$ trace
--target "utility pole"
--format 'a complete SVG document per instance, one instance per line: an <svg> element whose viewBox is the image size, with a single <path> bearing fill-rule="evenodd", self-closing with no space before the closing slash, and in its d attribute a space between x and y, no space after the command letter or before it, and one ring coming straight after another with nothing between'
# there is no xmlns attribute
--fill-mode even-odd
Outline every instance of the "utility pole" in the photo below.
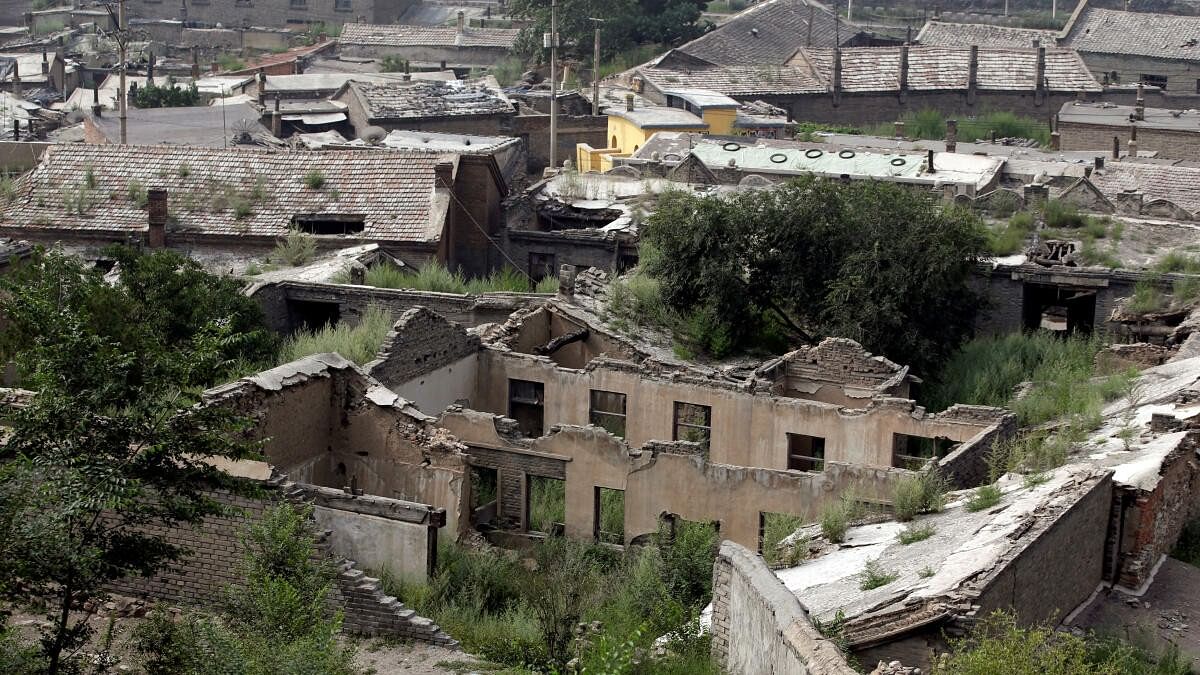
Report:
<svg viewBox="0 0 1200 675"><path fill-rule="evenodd" d="M600 25L603 21L602 19L594 18L589 19L595 23L594 36L593 75L593 89L592 116L599 116L599 101L600 89L599 84L600 54Z"/></svg>
<svg viewBox="0 0 1200 675"><path fill-rule="evenodd" d="M848 22L851 23L853 22L852 12L853 8L853 0L848 0L847 17Z"/></svg>
<svg viewBox="0 0 1200 675"><path fill-rule="evenodd" d="M1057 0L1052 0L1052 19L1055 19L1056 17Z"/></svg>
<svg viewBox="0 0 1200 675"><path fill-rule="evenodd" d="M118 0L118 24L117 28L119 51L119 83L118 102L119 108L120 142L123 145L127 144L127 101L126 78L126 66L127 60L125 27L126 23L125 14L125 0Z"/></svg>
<svg viewBox="0 0 1200 675"><path fill-rule="evenodd" d="M548 40L551 51L550 72L551 105L549 163L551 168L557 168L557 116L558 112L557 53L558 46L557 23L557 0L551 0L551 25Z"/></svg>

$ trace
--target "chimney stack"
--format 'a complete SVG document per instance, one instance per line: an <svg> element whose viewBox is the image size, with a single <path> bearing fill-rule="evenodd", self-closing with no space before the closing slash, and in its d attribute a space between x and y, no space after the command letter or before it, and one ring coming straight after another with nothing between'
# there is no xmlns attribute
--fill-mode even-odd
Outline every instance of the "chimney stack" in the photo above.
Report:
<svg viewBox="0 0 1200 675"><path fill-rule="evenodd" d="M1035 105L1041 105L1044 101L1045 89L1046 47L1039 46L1037 50L1036 74L1035 87Z"/></svg>
<svg viewBox="0 0 1200 675"><path fill-rule="evenodd" d="M14 59L13 62L12 91L13 95L17 98L22 98L22 92L19 68L19 59Z"/></svg>
<svg viewBox="0 0 1200 675"><path fill-rule="evenodd" d="M281 137L282 133L282 116L280 108L280 97L277 93L274 98L274 108L271 117L271 134L277 138Z"/></svg>
<svg viewBox="0 0 1200 675"><path fill-rule="evenodd" d="M934 162L934 150L927 150L927 173L935 173Z"/></svg>
<svg viewBox="0 0 1200 675"><path fill-rule="evenodd" d="M1144 85L1140 81L1137 86L1137 94L1135 104L1135 111L1134 115L1136 120L1144 120L1145 105L1144 90Z"/></svg>
<svg viewBox="0 0 1200 675"><path fill-rule="evenodd" d="M42 50L42 54L41 71L43 75L49 75L49 63L46 49L44 47Z"/></svg>
<svg viewBox="0 0 1200 675"><path fill-rule="evenodd" d="M94 86L92 89L93 93L93 103L91 108L92 110L93 116L98 118L102 116L102 112L103 106L99 103L98 87Z"/></svg>
<svg viewBox="0 0 1200 675"><path fill-rule="evenodd" d="M833 84L834 89L833 94L834 98L832 103L836 106L840 104L841 91L842 87L842 55L840 47L834 47Z"/></svg>
<svg viewBox="0 0 1200 675"><path fill-rule="evenodd" d="M952 153L956 152L957 136L957 120L953 119L948 119L946 122L946 131L945 142L946 152Z"/></svg>
<svg viewBox="0 0 1200 675"><path fill-rule="evenodd" d="M894 124L894 136L897 138L905 138L905 122L902 120L897 120Z"/></svg>
<svg viewBox="0 0 1200 675"><path fill-rule="evenodd" d="M1104 168L1105 162L1105 158L1102 156L1096 156L1094 159L1094 166L1095 170L1100 170Z"/></svg>
<svg viewBox="0 0 1200 675"><path fill-rule="evenodd" d="M1085 166L1084 169L1084 177L1089 179L1092 175L1093 171L1093 167L1091 166Z"/></svg>
<svg viewBox="0 0 1200 675"><path fill-rule="evenodd" d="M147 85L150 86L154 84L154 77L155 57L153 51L148 52L147 75Z"/></svg>
<svg viewBox="0 0 1200 675"><path fill-rule="evenodd" d="M257 93L258 103L261 107L265 102L265 91L267 78L265 72L260 69L257 74Z"/></svg>
<svg viewBox="0 0 1200 675"><path fill-rule="evenodd" d="M1056 151L1061 150L1061 134L1056 130L1051 132L1050 137L1050 149Z"/></svg>
<svg viewBox="0 0 1200 675"><path fill-rule="evenodd" d="M452 188L454 184L453 177L453 165L449 162L439 162L434 166L435 174L435 188Z"/></svg>
<svg viewBox="0 0 1200 675"><path fill-rule="evenodd" d="M148 247L153 248L166 248L166 226L168 218L168 194L166 190L158 188L152 188L147 191L148 215Z"/></svg>
<svg viewBox="0 0 1200 675"><path fill-rule="evenodd" d="M626 111L634 111L634 96L632 93L628 93L625 95Z"/></svg>
<svg viewBox="0 0 1200 675"><path fill-rule="evenodd" d="M199 79L200 75L200 67L198 61L198 47L192 47L192 54L191 77L194 79Z"/></svg>
<svg viewBox="0 0 1200 675"><path fill-rule="evenodd" d="M1137 131L1136 125L1130 124L1130 139L1128 143L1128 158L1135 158L1138 156Z"/></svg>
<svg viewBox="0 0 1200 675"><path fill-rule="evenodd" d="M967 105L974 105L976 99L976 95L978 68L978 45L971 45L969 53L968 74Z"/></svg>
<svg viewBox="0 0 1200 675"><path fill-rule="evenodd" d="M1117 161L1120 157L1120 142L1118 136L1114 136L1112 146L1112 158Z"/></svg>
<svg viewBox="0 0 1200 675"><path fill-rule="evenodd" d="M459 34L463 34L465 31L465 14L463 10L459 10L457 13L457 30Z"/></svg>
<svg viewBox="0 0 1200 675"><path fill-rule="evenodd" d="M899 70L899 97L902 102L906 100L908 89L909 61L910 51L908 44L901 46Z"/></svg>

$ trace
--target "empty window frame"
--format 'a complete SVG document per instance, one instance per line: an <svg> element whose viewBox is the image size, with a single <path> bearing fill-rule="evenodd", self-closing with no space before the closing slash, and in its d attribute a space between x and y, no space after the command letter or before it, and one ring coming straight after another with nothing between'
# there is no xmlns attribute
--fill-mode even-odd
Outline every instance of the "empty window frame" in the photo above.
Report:
<svg viewBox="0 0 1200 675"><path fill-rule="evenodd" d="M620 490L595 486L594 491L594 537L597 542L620 545L624 545L624 491Z"/></svg>
<svg viewBox="0 0 1200 675"><path fill-rule="evenodd" d="M954 441L941 437L933 438L893 433L893 466L913 470L920 470L929 460L943 457L953 450L957 445Z"/></svg>
<svg viewBox="0 0 1200 675"><path fill-rule="evenodd" d="M819 472L823 471L825 456L825 438L793 433L787 433L787 469L793 470Z"/></svg>
<svg viewBox="0 0 1200 675"><path fill-rule="evenodd" d="M711 438L711 407L697 404L674 401L673 440L695 442L700 444L705 452L708 451Z"/></svg>
<svg viewBox="0 0 1200 675"><path fill-rule="evenodd" d="M533 475L527 475L525 502L526 530L551 535L561 534L565 517L565 480Z"/></svg>
<svg viewBox="0 0 1200 675"><path fill-rule="evenodd" d="M1152 74L1142 74L1140 77L1140 82L1147 86L1154 86L1164 91L1167 87L1168 76Z"/></svg>
<svg viewBox="0 0 1200 675"><path fill-rule="evenodd" d="M590 390L589 422L604 429L613 435L624 437L626 433L626 394L599 390Z"/></svg>
<svg viewBox="0 0 1200 675"><path fill-rule="evenodd" d="M358 215L320 214L295 216L293 222L294 227L300 231L315 235L339 235L358 234L363 232L365 228L365 217Z"/></svg>
<svg viewBox="0 0 1200 675"><path fill-rule="evenodd" d="M556 256L552 253L530 252L528 258L528 262L529 276L534 284L546 278L553 277L556 275Z"/></svg>
<svg viewBox="0 0 1200 675"><path fill-rule="evenodd" d="M508 416L517 421L519 429L527 437L535 438L542 436L544 425L544 383L515 379L509 379L509 399Z"/></svg>

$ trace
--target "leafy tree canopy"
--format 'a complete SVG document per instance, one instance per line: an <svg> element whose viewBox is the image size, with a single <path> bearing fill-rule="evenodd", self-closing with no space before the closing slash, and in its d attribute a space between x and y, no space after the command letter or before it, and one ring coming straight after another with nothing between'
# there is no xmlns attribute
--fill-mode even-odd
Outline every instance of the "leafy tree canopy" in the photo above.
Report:
<svg viewBox="0 0 1200 675"><path fill-rule="evenodd" d="M939 363L969 334L979 298L968 283L973 267L985 253L987 243L982 223L967 211L943 207L917 191L890 183L863 181L846 184L808 176L771 189L742 192L727 198L699 197L683 192L665 194L642 231L643 268L659 282L663 301L691 327L696 347L715 356L758 347L774 349L831 335L853 338L872 351L924 371Z"/></svg>
<svg viewBox="0 0 1200 675"><path fill-rule="evenodd" d="M573 55L590 61L593 52L595 23L592 18L603 19L601 26L602 59L607 59L618 53L640 44L678 45L702 35L708 26L699 20L706 3L698 0L561 0L558 4L558 28L564 55ZM509 15L533 22L522 31L517 48L521 54L549 56L542 50L542 35L550 30L551 0L513 0L509 6Z"/></svg>
<svg viewBox="0 0 1200 675"><path fill-rule="evenodd" d="M133 96L132 102L135 107L142 108L187 107L199 105L200 96L196 84L190 84L186 87L180 87L171 79L164 85L158 85L151 83L138 88L132 92Z"/></svg>
<svg viewBox="0 0 1200 675"><path fill-rule="evenodd" d="M70 609L102 594L107 583L127 576L152 574L182 553L148 526L198 522L225 509L208 495L214 488L246 493L251 489L202 460L211 456L234 460L256 456L257 444L243 440L244 421L225 408L195 406L198 388L224 372L231 359L257 355L270 342L255 313L234 288L173 253L138 254L114 250L123 270L121 280L113 285L82 261L58 252L43 253L0 282L0 310L7 321L2 336L7 355L17 361L24 386L36 392L26 406L7 412L8 436L0 451L0 572L28 595L43 598L52 606L51 625L43 635L42 652L46 672L71 672L73 657L90 633L86 621L72 619Z"/></svg>

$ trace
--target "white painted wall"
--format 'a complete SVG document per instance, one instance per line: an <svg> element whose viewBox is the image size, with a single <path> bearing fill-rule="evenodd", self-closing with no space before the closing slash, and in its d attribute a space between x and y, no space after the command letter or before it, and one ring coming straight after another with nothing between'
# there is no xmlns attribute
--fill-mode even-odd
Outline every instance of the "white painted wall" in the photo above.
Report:
<svg viewBox="0 0 1200 675"><path fill-rule="evenodd" d="M436 415L459 399L472 399L475 395L476 377L478 368L477 355L471 354L457 361L392 388L402 397L412 402L422 411L431 415Z"/></svg>

